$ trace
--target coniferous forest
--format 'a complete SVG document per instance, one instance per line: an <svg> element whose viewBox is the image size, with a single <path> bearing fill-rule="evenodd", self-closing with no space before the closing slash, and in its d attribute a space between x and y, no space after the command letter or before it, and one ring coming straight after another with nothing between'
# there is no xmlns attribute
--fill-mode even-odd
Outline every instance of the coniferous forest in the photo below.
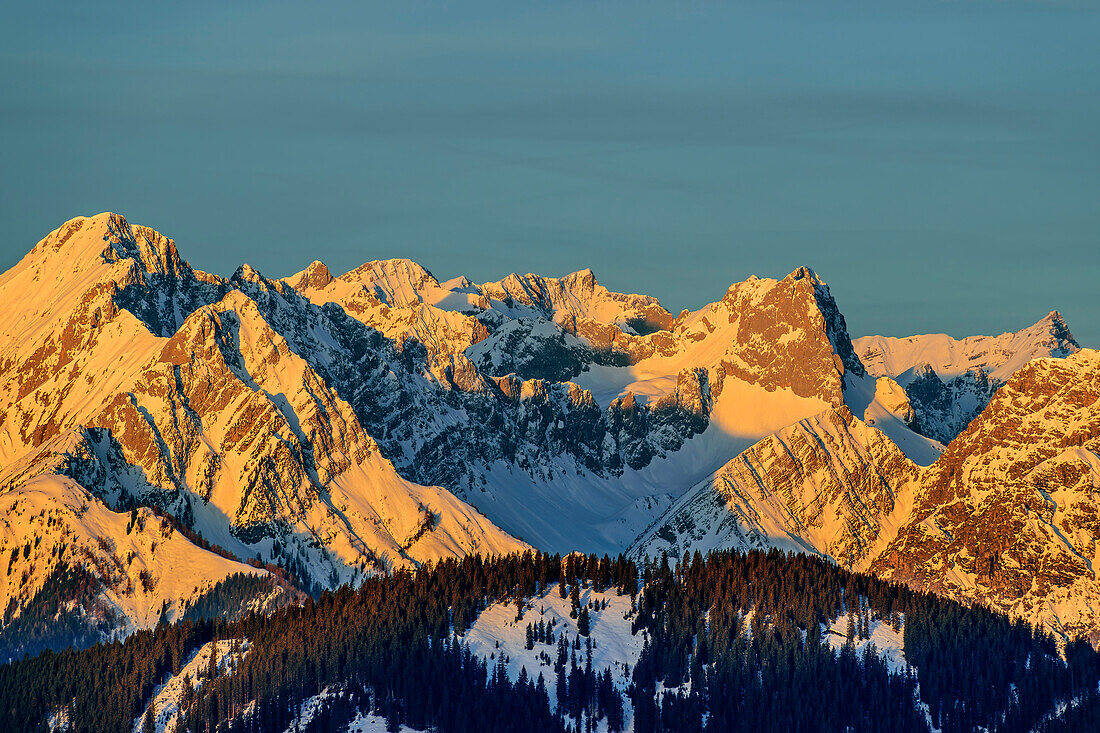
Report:
<svg viewBox="0 0 1100 733"><path fill-rule="evenodd" d="M360 711L383 715L393 730L399 725L442 731L545 731L600 730L671 731L963 731L1095 730L1100 723L1100 656L1084 641L1059 647L1053 638L1002 616L844 570L815 557L771 552L725 552L636 565L624 558L529 553L493 559L470 557L369 579L356 589L345 587L262 616L254 613L231 621L197 612L183 621L82 650L46 651L0 668L0 712L12 731L47 731L47 719L62 709L75 731L129 731L139 722L156 688L208 641L248 639L249 650L227 674L214 672L181 699L181 728L192 732L284 731L293 726L302 703L327 690L316 713L301 730L338 730ZM583 587L630 597L634 605L631 630L645 641L624 696L619 694L608 671L592 668L588 608L576 606L579 634L567 643L544 624L528 627L527 648L539 642L557 653L554 703L541 680L525 673L511 680L498 661L477 656L459 639L490 602L517 603L558 588L563 598ZM906 669L892 670L872 648L855 649L874 622L903 629ZM823 639L831 623L847 616L847 640L836 649Z"/></svg>

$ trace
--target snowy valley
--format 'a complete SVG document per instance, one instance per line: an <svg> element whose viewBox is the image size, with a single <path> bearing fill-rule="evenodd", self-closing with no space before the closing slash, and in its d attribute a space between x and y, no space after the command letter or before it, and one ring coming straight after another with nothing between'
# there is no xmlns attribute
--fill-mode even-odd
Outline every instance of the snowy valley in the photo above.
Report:
<svg viewBox="0 0 1100 733"><path fill-rule="evenodd" d="M685 571L652 568L694 566L707 553L781 551L1019 619L1063 651L1080 639L1100 643L1100 554L1100 354L1079 346L1057 311L1016 333L955 339L942 335L851 338L840 307L818 274L802 266L781 279L753 278L733 284L712 304L674 316L650 296L611 292L588 269L561 277L516 274L480 285L460 276L441 281L412 260L375 260L337 277L320 261L280 280L243 265L228 279L192 268L167 236L109 213L73 219L51 232L0 280L0 506L1 663L46 649L87 646L186 621L211 635L140 701L156 731L175 731L188 701L202 698L198 667L214 665L229 680L235 664L249 665L251 639L220 639L213 623L256 623L257 614L282 619L322 598L451 563L534 551L635 562L671 593ZM583 579L570 599L566 581L521 594L471 597L469 624L452 618L446 634L431 636L457 666L521 696L541 688L564 726L635 730L640 679L679 680L645 698L672 716L698 702L687 673L658 655L654 610L638 610L638 593ZM798 616L799 644L833 650L838 665L871 665L925 721L958 720L922 697L893 600L862 607L858 641L844 630L847 602L829 594L812 622ZM340 710L342 730L375 730L402 716L373 698L377 690L330 681L294 704L289 730L319 726ZM721 621L752 646L754 631L790 633L770 599ZM579 668L590 670L590 701L563 703L563 678ZM289 709L234 711L237 720L283 720ZM712 631L706 609L669 607L702 624L691 642ZM61 705L49 713L59 731L76 715ZM135 732L148 728L143 713L132 717Z"/></svg>

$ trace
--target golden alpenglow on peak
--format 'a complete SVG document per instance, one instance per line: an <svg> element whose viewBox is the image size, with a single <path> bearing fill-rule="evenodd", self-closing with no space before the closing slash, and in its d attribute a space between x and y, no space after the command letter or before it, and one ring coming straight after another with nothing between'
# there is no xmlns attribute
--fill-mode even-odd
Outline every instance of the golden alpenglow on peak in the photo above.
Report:
<svg viewBox="0 0 1100 733"><path fill-rule="evenodd" d="M1099 12L1080 3L842 3L795 13L786 3L344 3L334 12L290 4L84 5L63 1L4 8L0 170L0 733L42 733L534 733L1045 733L1100 730L1100 261L1096 248L1100 113Z"/></svg>

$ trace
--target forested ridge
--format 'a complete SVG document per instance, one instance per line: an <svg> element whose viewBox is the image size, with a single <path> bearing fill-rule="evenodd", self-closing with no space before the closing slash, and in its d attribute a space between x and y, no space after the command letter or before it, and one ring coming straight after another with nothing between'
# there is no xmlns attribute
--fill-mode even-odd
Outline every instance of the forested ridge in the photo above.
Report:
<svg viewBox="0 0 1100 733"><path fill-rule="evenodd" d="M0 713L13 731L45 731L48 715L64 708L76 731L130 731L144 712L157 685L180 670L197 648L214 639L247 639L250 647L228 675L212 675L185 697L181 731L284 731L293 724L302 702L327 689L330 693L303 730L336 730L360 710L382 713L391 724L443 731L586 731L598 720L608 730L620 730L633 714L634 731L924 731L931 725L944 731L1004 731L1097 729L1100 659L1090 645L1074 641L1061 652L1051 637L1002 616L844 570L819 558L774 552L726 552L637 565L624 558L529 553L492 559L469 557L368 579L357 590L345 587L262 616L253 613L233 621L196 617L79 651L46 652L0 668ZM612 591L637 599L631 629L646 640L627 691L626 711L607 674L584 663L579 634L568 645L558 638L558 682L553 706L540 678L507 679L500 662L474 656L458 639L491 601L523 602L554 587L571 596L579 586ZM875 622L903 629L905 659L913 668L894 673L874 651L856 652L855 645ZM848 639L836 652L823 639L823 629L847 615ZM534 627L532 641L553 644L546 628ZM577 605L578 627L587 633L588 609Z"/></svg>
<svg viewBox="0 0 1100 733"><path fill-rule="evenodd" d="M747 730L928 730L928 722L915 704L917 689L934 727L946 731L996 730L1030 731L1059 702L1095 691L1100 672L1097 653L1083 640L1067 645L1063 662L1054 640L1022 623L978 607L973 608L864 575L850 573L811 555L727 552L683 558L673 570L666 561L646 569L635 628L647 630L650 639L635 670L636 731ZM851 642L866 637L871 620L883 620L903 628L906 661L915 669L907 674L891 674L875 654L856 655ZM848 640L837 655L822 643L821 625L848 614ZM662 687L676 688L689 681L690 694L666 693L658 706L653 693Z"/></svg>

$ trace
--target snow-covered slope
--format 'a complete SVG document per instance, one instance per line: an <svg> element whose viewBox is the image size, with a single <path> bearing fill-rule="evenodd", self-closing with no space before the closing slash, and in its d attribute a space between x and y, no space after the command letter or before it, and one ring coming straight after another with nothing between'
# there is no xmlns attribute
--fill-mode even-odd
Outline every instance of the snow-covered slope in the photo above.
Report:
<svg viewBox="0 0 1100 733"><path fill-rule="evenodd" d="M326 688L322 692L307 699L300 705L298 714L284 733L296 733L318 717L324 705L331 703L336 694L346 694L342 691L334 691ZM388 722L385 717L369 712L359 711L345 726L330 729L337 733L389 733L390 729ZM420 733L422 732L402 724L397 727L398 733Z"/></svg>
<svg viewBox="0 0 1100 733"><path fill-rule="evenodd" d="M1004 382L1031 359L1042 357L1064 357L1081 350L1059 312L1053 310L1036 323L1017 332L1007 332L997 336L972 336L957 340L945 334L933 334L902 337L865 336L853 340L853 345L867 369L872 375L897 377L914 368L928 364L941 378L948 379L962 375L974 367L980 367L994 380Z"/></svg>
<svg viewBox="0 0 1100 733"><path fill-rule="evenodd" d="M574 661L582 669L588 664L589 638L591 642L591 668L598 674L609 669L614 687L624 698L624 731L634 731L634 714L628 689L632 681L632 673L641 656L647 633L631 629L635 614L630 596L607 592L597 592L589 584L580 591L580 606L589 608L590 636L578 636L577 621L570 615L571 601L560 597L557 586L526 601L520 609L513 603L493 603L486 608L461 638L473 652L487 661L491 673L496 666L501 666L513 683L524 673L531 681L542 677L552 709L557 705L557 675L555 668L562 639L566 640L564 671L568 673ZM836 652L848 644L859 654L874 653L880 656L892 674L905 674L910 671L904 648L904 616L899 614L893 619L878 617L865 608L862 614L866 624L856 623L853 635L848 637L848 616L844 615L821 627L820 640ZM537 627L541 624L553 636L552 642L538 641ZM526 647L528 625L536 629L531 650ZM607 720L599 720L594 730L607 731ZM670 690L658 686L657 697ZM853 618L860 619L862 613L854 609ZM750 625L746 623L745 632L751 634ZM574 648L579 638L580 648Z"/></svg>
<svg viewBox="0 0 1100 733"><path fill-rule="evenodd" d="M81 622L110 634L124 635L136 629L153 627L160 619L177 620L187 604L227 577L237 573L266 574L266 572L201 549L177 531L167 519L158 518L146 507L123 513L111 511L71 478L54 475L40 475L0 495L0 556L7 569L0 584L0 606L6 610L7 624L16 619L55 573L80 567L97 581L88 598L73 595L71 605L58 610L75 615ZM18 640L8 640L8 647L18 648Z"/></svg>
<svg viewBox="0 0 1100 733"><path fill-rule="evenodd" d="M8 304L0 336L0 482L12 502L33 486L46 504L64 505L67 491L84 491L96 517L137 505L158 507L197 534L236 555L283 564L307 585L330 586L373 572L471 552L501 553L525 548L447 490L402 479L362 426L355 410L321 373L347 356L348 341L358 336L338 330L342 323L290 291L285 295L245 265L228 281L194 271L180 259L172 241L112 214L73 220L47 237L12 270L0 277L0 293ZM155 623L166 599L140 596L124 604L107 591L120 631ZM56 553L62 528L51 521L42 527L12 529L14 541L30 541ZM216 555L196 549L194 579L207 585L230 572ZM84 529L68 552L101 542L106 546L125 536L100 523ZM83 563L109 589L121 583L108 563ZM24 603L35 589L30 576L15 595ZM189 597L172 587L175 605ZM72 480L35 481L48 475Z"/></svg>
<svg viewBox="0 0 1100 733"><path fill-rule="evenodd" d="M1045 357L1065 357L1081 350L1058 311L1053 311L1030 327L998 336L972 336L959 340L943 334L920 335L901 338L877 336L860 337L852 342L870 375L894 378L907 391L922 433L946 443L953 439L980 413L996 390L1031 359Z"/></svg>
<svg viewBox="0 0 1100 733"><path fill-rule="evenodd" d="M195 651L178 672L156 688L143 716L134 722L133 733L141 733L145 715L153 717L156 733L174 733L180 729L180 712L187 703L187 698L213 680L232 673L234 669L250 650L250 645L247 639L210 641Z"/></svg>
<svg viewBox="0 0 1100 733"><path fill-rule="evenodd" d="M610 669L615 689L623 694L631 682L630 674L640 657L644 640L641 633L632 634L633 609L630 596L594 590L589 583L579 594L581 606L589 607L590 631L587 637L578 635L577 619L571 617L571 600L560 597L557 586L547 589L542 595L527 599L522 609L507 603L491 603L461 638L471 651L485 659L491 667L501 665L511 681L515 682L524 669L532 681L542 677L553 709L557 704L557 674L554 669L561 643L568 647L566 654L582 668L588 663L587 639L591 639L591 668L598 674ZM532 649L526 649L527 627L539 625L550 628L554 642L534 641ZM632 728L632 712L628 700L624 702L626 731ZM573 648L579 638L581 646L580 650ZM567 662L565 668L566 674L572 664Z"/></svg>
<svg viewBox="0 0 1100 733"><path fill-rule="evenodd" d="M638 555L679 557L685 552L721 549L766 549L771 547L830 556L850 568L860 569L896 534L898 526L908 515L920 470L885 434L853 416L844 405L802 420L756 443L685 494L636 541L630 552Z"/></svg>

